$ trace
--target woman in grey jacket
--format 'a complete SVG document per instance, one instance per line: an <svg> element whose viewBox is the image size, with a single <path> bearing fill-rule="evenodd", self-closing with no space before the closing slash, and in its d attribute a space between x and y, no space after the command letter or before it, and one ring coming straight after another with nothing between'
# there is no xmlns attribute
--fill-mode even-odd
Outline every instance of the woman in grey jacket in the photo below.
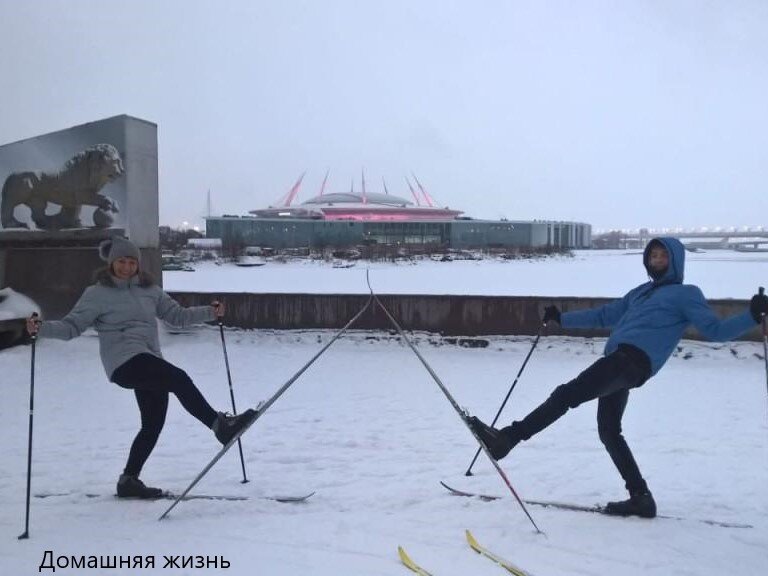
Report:
<svg viewBox="0 0 768 576"><path fill-rule="evenodd" d="M117 484L118 497L151 498L160 496L163 490L145 486L139 477L142 468L153 449L164 425L168 404L169 393L173 393L188 412L213 431L220 442L225 445L256 413L250 409L236 417L214 411L186 373L163 359L160 351L156 317L172 325L183 327L213 320L224 315L224 304L214 301L210 306L182 307L171 298L145 273L140 270L140 253L137 247L127 239L116 237L100 243L99 254L108 266L96 272L96 282L86 289L74 308L62 320L41 322L35 317L28 319L27 327L30 334L66 340L76 337L93 325L99 336L100 356L109 380L122 387L133 390L141 413L141 428L133 442L125 468Z"/></svg>

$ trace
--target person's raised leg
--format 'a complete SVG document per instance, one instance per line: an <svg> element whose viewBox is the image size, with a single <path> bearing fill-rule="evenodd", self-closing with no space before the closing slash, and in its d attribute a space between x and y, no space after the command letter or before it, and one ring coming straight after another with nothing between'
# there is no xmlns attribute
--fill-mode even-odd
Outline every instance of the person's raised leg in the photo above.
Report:
<svg viewBox="0 0 768 576"><path fill-rule="evenodd" d="M112 378L117 384L126 388L161 390L174 394L187 412L195 417L208 428L212 429L218 440L224 445L255 417L257 411L249 409L236 416L228 415L222 412L216 412L205 399L186 372L163 359L149 354L141 354L132 358L114 372Z"/></svg>
<svg viewBox="0 0 768 576"><path fill-rule="evenodd" d="M627 366L624 357L620 354L615 353L599 359L582 372L574 379L557 387L546 400L521 420L499 430L489 427L473 416L470 420L470 424L475 432L486 445L494 458L498 460L504 457L520 442L528 439L546 428L563 416L568 410L588 401L629 386L629 379L624 376Z"/></svg>
<svg viewBox="0 0 768 576"><path fill-rule="evenodd" d="M256 413L254 409L249 409L238 415L231 415L221 412L215 412L205 400L186 372L162 360L165 365L160 368L164 373L169 391L175 394L186 410L212 429L216 437L222 444L226 444L245 426L255 417ZM209 420L212 412L214 420Z"/></svg>
<svg viewBox="0 0 768 576"><path fill-rule="evenodd" d="M112 376L113 381L123 387L138 390L146 390L161 391L174 394L187 412L196 418L207 427L211 427L216 419L217 413L210 405L188 375L184 371L163 359L147 353L143 353L133 357L115 371Z"/></svg>

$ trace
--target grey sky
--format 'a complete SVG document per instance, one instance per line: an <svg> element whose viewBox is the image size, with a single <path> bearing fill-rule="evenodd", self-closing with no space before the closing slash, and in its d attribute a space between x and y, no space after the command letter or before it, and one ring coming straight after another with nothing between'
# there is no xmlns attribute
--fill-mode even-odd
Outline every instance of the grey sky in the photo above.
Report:
<svg viewBox="0 0 768 576"><path fill-rule="evenodd" d="M580 220L598 227L767 225L768 121L768 1L680 1L501 1L392 0L380 1L94 1L0 0L0 144L125 112L159 124L161 224L201 223L210 187L215 213L240 213L275 202L307 170L299 201L316 194L329 167L329 191L359 190L361 169L365 169L368 190L381 191L382 176L391 192L410 198L404 178L412 169L438 202L477 217Z"/></svg>

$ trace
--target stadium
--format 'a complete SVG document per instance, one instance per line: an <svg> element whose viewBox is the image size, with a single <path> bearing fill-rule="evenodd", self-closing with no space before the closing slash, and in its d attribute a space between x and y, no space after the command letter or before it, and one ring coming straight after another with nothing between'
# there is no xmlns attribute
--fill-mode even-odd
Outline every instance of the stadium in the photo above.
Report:
<svg viewBox="0 0 768 576"><path fill-rule="evenodd" d="M416 188L407 180L413 200L390 194L384 184L385 192L367 192L364 177L361 192L325 192L326 176L319 194L301 203L294 204L303 180L303 174L285 196L273 206L251 210L248 215L210 216L206 218L206 234L208 238L220 238L225 248L252 246L275 248L346 248L375 245L454 249L530 248L589 248L591 243L591 226L585 223L554 221L483 220L465 216L463 211L438 206L432 197L415 177Z"/></svg>

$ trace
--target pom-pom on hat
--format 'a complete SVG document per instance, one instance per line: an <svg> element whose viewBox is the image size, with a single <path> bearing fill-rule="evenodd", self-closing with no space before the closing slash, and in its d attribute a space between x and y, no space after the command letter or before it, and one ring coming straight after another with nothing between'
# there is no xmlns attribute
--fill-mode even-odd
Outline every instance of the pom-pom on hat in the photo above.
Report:
<svg viewBox="0 0 768 576"><path fill-rule="evenodd" d="M140 252L137 246L129 240L122 237L116 236L109 239L105 240L99 244L99 255L101 259L107 262L110 267L116 259L123 257L130 257L140 261Z"/></svg>

